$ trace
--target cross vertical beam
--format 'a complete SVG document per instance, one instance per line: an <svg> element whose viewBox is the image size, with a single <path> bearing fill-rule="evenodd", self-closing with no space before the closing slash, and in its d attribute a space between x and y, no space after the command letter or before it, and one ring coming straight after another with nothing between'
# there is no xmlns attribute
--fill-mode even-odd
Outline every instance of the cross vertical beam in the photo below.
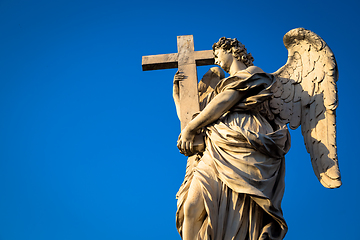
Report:
<svg viewBox="0 0 360 240"><path fill-rule="evenodd" d="M180 94L179 98L180 102L180 109L181 129L184 129L189 122L191 121L192 115L200 110L199 105L198 93L197 82L198 84L197 76L197 72L195 60L194 55L194 45L193 36L189 35L185 36L177 36L178 56L178 66L179 72L182 72L187 78L183 81L179 81L179 90Z"/></svg>
<svg viewBox="0 0 360 240"><path fill-rule="evenodd" d="M198 83L196 66L213 65L214 63L213 50L198 51L194 51L194 43L192 35L186 35L184 36L178 36L177 39L178 53L155 55L147 56L143 56L142 61L142 67L144 71L161 69L178 68L186 77L184 80L179 82L180 117L181 125L181 129L185 128L190 121L194 113L199 112L199 104L197 84Z"/></svg>

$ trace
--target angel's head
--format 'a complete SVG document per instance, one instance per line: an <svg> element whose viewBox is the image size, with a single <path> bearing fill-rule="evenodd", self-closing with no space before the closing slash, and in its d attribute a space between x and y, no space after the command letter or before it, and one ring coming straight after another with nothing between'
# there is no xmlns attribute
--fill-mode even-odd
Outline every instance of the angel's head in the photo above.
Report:
<svg viewBox="0 0 360 240"><path fill-rule="evenodd" d="M227 53L231 53L238 61L240 61L245 64L246 67L253 66L253 63L254 59L251 54L252 53L247 53L247 50L244 45L235 38L234 39L224 37L220 38L218 42L213 44L213 48L212 46L214 52L215 58L219 57L215 54L216 50L222 50Z"/></svg>

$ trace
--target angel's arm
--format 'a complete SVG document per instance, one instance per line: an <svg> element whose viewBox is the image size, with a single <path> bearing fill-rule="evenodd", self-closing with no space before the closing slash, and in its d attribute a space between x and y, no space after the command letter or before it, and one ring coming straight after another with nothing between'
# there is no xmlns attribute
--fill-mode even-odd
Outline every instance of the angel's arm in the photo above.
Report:
<svg viewBox="0 0 360 240"><path fill-rule="evenodd" d="M198 130L210 124L218 119L232 107L243 98L245 93L235 90L230 89L223 92L217 95L204 109L204 110L191 121L188 124L182 131L178 143L178 147L182 153L186 155L190 155L193 151L193 140Z"/></svg>
<svg viewBox="0 0 360 240"><path fill-rule="evenodd" d="M219 118L238 102L240 101L244 94L245 93L235 90L226 90L215 97L204 109L197 117L188 124L187 128L191 131L197 132L199 129L208 125L215 121Z"/></svg>
<svg viewBox="0 0 360 240"><path fill-rule="evenodd" d="M174 77L173 84L173 97L176 108L177 115L180 121L180 108L179 91L179 81L183 80L184 79L184 75L179 73L179 71L177 71Z"/></svg>

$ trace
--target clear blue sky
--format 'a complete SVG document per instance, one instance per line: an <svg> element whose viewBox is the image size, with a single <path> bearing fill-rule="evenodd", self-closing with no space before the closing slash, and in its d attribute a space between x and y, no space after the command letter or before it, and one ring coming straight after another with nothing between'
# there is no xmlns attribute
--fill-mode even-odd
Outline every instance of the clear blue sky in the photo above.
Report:
<svg viewBox="0 0 360 240"><path fill-rule="evenodd" d="M316 179L299 131L292 131L292 148L286 159L286 189L283 201L283 211L289 226L287 240L358 239L358 215L360 158L356 152L359 148L359 80L355 75L359 66L359 4L355 1L186 1L35 1L0 0L0 7L0 206L0 240L113 240L117 239L180 240L175 225L176 193L184 177L186 157L180 155L176 147L179 125L172 99L172 79L176 69L146 72L141 71L141 56L177 52L176 36L194 34L195 50L207 50L222 36L238 38L254 56L256 65L268 72L274 72L286 62L287 52L282 42L283 35L292 28L303 27L312 30L323 38L332 49L338 62L340 77L338 83L340 104L337 112L338 152L344 186L335 190L325 189ZM199 67L199 77L210 67Z"/></svg>

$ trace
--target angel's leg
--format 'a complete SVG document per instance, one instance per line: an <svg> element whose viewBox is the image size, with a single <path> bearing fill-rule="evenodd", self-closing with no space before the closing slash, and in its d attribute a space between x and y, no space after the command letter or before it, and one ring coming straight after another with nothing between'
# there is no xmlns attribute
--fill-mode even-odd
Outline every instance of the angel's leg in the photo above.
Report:
<svg viewBox="0 0 360 240"><path fill-rule="evenodd" d="M183 240L195 240L198 233L199 232L203 222L206 215L205 207L204 202L201 191L202 189L199 180L194 177L192 181L189 189L187 198L184 204L184 213L183 232L182 234Z"/></svg>

